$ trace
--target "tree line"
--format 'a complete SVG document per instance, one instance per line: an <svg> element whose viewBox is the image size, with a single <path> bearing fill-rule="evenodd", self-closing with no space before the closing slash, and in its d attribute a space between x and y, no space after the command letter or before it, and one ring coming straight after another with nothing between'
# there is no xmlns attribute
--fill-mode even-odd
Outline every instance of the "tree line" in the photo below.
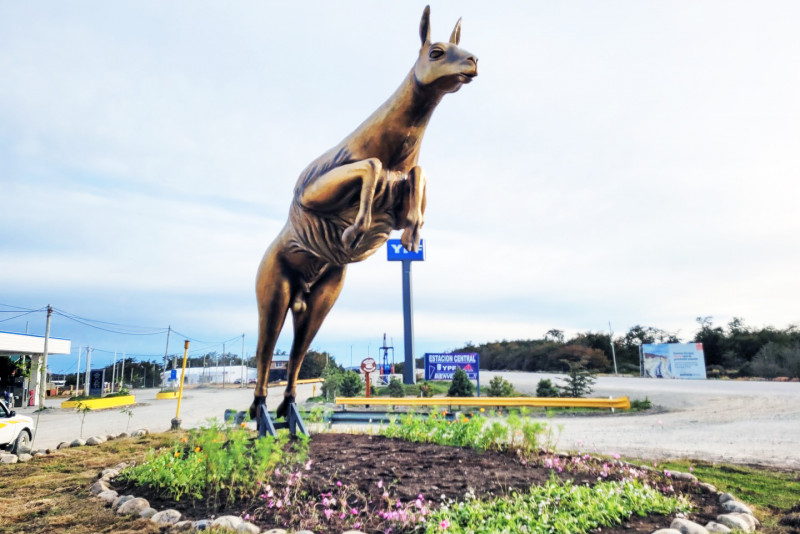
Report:
<svg viewBox="0 0 800 534"><path fill-rule="evenodd" d="M682 341L676 334L654 327L637 325L630 328L624 335L611 337L609 333L586 331L566 340L563 331L555 329L549 331L540 339L489 342L481 344L468 343L454 352L476 352L480 354L480 368L490 370L510 370L556 372L565 372L574 367L586 369L593 372L614 372L612 356L616 356L617 368L620 373L639 374L639 348L641 344L694 342L703 344L708 376L758 376L768 378L783 376L800 379L800 330L795 324L781 330L770 326L758 328L747 326L741 318L735 318L724 326L714 326L711 317L698 317L698 329L691 340Z"/></svg>

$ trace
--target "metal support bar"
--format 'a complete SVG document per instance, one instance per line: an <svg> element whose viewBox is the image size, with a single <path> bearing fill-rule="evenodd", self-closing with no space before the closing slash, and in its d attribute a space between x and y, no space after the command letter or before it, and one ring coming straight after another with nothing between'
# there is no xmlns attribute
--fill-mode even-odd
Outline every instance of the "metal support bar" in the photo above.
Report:
<svg viewBox="0 0 800 534"><path fill-rule="evenodd" d="M264 403L260 403L257 408L256 420L259 437L263 437L267 435L276 436L279 429L287 428L291 436L295 437L298 431L305 435L309 435L307 428L299 413L296 403L290 403L288 407L288 412L284 422L273 422L272 418Z"/></svg>

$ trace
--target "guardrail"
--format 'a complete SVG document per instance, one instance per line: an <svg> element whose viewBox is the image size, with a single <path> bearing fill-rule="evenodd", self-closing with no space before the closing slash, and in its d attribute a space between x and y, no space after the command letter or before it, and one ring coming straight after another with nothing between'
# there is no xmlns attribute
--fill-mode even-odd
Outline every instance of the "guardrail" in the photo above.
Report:
<svg viewBox="0 0 800 534"><path fill-rule="evenodd" d="M411 397L406 398L366 397L339 397L335 399L335 404L340 405L411 406L460 406L483 407L543 407L584 408L630 409L630 399L626 396L614 398L565 398L533 397L433 397L429 398Z"/></svg>

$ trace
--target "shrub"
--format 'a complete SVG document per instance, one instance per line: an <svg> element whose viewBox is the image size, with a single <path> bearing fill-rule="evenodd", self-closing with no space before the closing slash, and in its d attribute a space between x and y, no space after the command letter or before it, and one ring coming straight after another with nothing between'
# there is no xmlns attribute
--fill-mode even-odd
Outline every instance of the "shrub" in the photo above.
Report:
<svg viewBox="0 0 800 534"><path fill-rule="evenodd" d="M752 361L749 366L752 373L758 376L769 378L774 378L779 376L796 377L800 377L800 344L796 344L789 346L770 342L761 348Z"/></svg>
<svg viewBox="0 0 800 534"><path fill-rule="evenodd" d="M355 397L360 395L364 388L364 385L359 374L352 371L348 371L343 374L339 388L338 393L345 397Z"/></svg>
<svg viewBox="0 0 800 534"><path fill-rule="evenodd" d="M577 398L589 395L593 391L592 386L595 381L594 376L588 371L576 365L571 365L566 378L564 379L564 383L557 386L563 397Z"/></svg>
<svg viewBox="0 0 800 534"><path fill-rule="evenodd" d="M389 382L387 390L390 397L405 397L405 391L402 383L396 377L392 377Z"/></svg>
<svg viewBox="0 0 800 534"><path fill-rule="evenodd" d="M339 390L344 375L338 367L331 365L323 369L323 375L324 381L321 388L322 396L327 400L332 400Z"/></svg>
<svg viewBox="0 0 800 534"><path fill-rule="evenodd" d="M427 382L423 382L419 384L419 392L421 397L429 398L433 396L433 388L431 384Z"/></svg>
<svg viewBox="0 0 800 534"><path fill-rule="evenodd" d="M631 401L631 411L642 411L647 410L652 408L652 403L646 395L645 399L638 399Z"/></svg>
<svg viewBox="0 0 800 534"><path fill-rule="evenodd" d="M469 379L466 372L462 368L457 368L455 372L449 389L447 395L451 397L469 397L474 396L475 391L475 387Z"/></svg>
<svg viewBox="0 0 800 534"><path fill-rule="evenodd" d="M498 375L492 378L486 391L486 395L490 397L510 397L515 396L515 391L511 383Z"/></svg>
<svg viewBox="0 0 800 534"><path fill-rule="evenodd" d="M558 397L559 393L558 388L553 384L551 380L547 379L542 379L537 383L536 396L539 397Z"/></svg>

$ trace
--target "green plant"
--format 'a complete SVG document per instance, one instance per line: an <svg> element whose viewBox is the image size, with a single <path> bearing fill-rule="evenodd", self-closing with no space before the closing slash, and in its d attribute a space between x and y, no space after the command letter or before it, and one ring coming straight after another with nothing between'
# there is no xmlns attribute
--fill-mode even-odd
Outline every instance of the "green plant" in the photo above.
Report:
<svg viewBox="0 0 800 534"><path fill-rule="evenodd" d="M323 371L323 375L324 381L321 388L322 396L327 400L333 400L338 391L343 378L343 373L336 365L328 365Z"/></svg>
<svg viewBox="0 0 800 534"><path fill-rule="evenodd" d="M592 386L595 381L594 376L588 371L576 365L570 365L570 369L562 385L557 386L563 397L577 398L587 396L593 391Z"/></svg>
<svg viewBox="0 0 800 534"><path fill-rule="evenodd" d="M475 395L475 387L469 379L467 373L459 367L455 370L451 384L446 396L455 397L470 397Z"/></svg>
<svg viewBox="0 0 800 534"><path fill-rule="evenodd" d="M645 399L636 399L631 402L631 411L642 411L647 410L652 408L652 403L646 395Z"/></svg>
<svg viewBox="0 0 800 534"><path fill-rule="evenodd" d="M545 485L531 487L527 492L513 491L507 496L489 500L478 500L470 497L464 501L446 504L433 511L426 522L425 533L445 532L485 534L501 532L520 532L574 534L581 534L622 523L627 518L634 514L646 515L652 513L666 515L679 511L687 511L690 507L685 499L665 496L656 490L636 480L628 480L621 482L599 482L593 486L574 485L571 481L561 482L552 477Z"/></svg>
<svg viewBox="0 0 800 534"><path fill-rule="evenodd" d="M133 415L133 411L129 406L125 406L119 411L123 414L127 415L128 419L127 423L126 424L126 431L127 433L132 418L134 414Z"/></svg>
<svg viewBox="0 0 800 534"><path fill-rule="evenodd" d="M400 398L405 396L405 391L402 383L396 377L392 377L388 385L387 391L390 397L400 397Z"/></svg>
<svg viewBox="0 0 800 534"><path fill-rule="evenodd" d="M89 406L79 401L75 409L79 416L81 421L80 432L79 438L82 438L83 434L83 429L86 415L91 409Z"/></svg>
<svg viewBox="0 0 800 534"><path fill-rule="evenodd" d="M364 385L359 374L352 371L346 371L344 374L339 385L338 393L345 397L356 397L360 395L364 388Z"/></svg>
<svg viewBox="0 0 800 534"><path fill-rule="evenodd" d="M510 397L515 396L516 393L512 384L499 375L492 378L486 391L486 395L490 397Z"/></svg>
<svg viewBox="0 0 800 534"><path fill-rule="evenodd" d="M559 393L558 388L553 384L551 380L547 379L541 379L537 385L536 393L536 397L558 397Z"/></svg>
<svg viewBox="0 0 800 534"><path fill-rule="evenodd" d="M236 501L254 499L258 494L282 468L299 471L299 467L305 461L308 449L308 438L301 434L288 451L288 433L283 432L276 437L267 436L253 441L250 431L242 427L214 424L209 427L191 431L170 447L157 452L151 450L145 462L127 469L120 474L121 480L148 486L178 501L184 498L203 500L217 508Z"/></svg>

